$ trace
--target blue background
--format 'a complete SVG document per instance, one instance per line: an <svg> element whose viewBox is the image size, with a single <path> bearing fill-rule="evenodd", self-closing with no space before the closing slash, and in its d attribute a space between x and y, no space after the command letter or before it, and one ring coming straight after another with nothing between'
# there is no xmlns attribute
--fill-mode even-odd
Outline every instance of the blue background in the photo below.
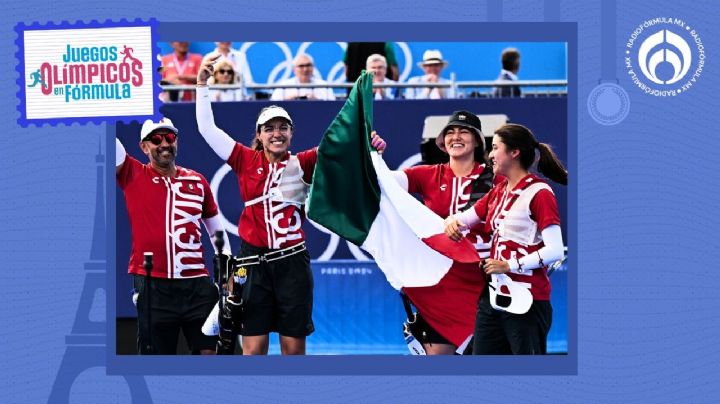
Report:
<svg viewBox="0 0 720 404"><path fill-rule="evenodd" d="M309 3L250 1L237 6L229 3L161 2L143 0L107 5L97 2L49 3L37 1L5 4L2 20L2 67L9 84L3 88L0 151L0 172L3 176L0 207L5 227L0 239L4 267L0 276L5 288L0 297L3 309L0 396L2 402L46 402L54 383L79 303L92 236L96 176L94 158L106 130L98 125L20 129L17 124L13 25L31 16L38 20L155 17L162 21L462 21L544 21L547 14L553 21L578 22L577 172L570 177L578 184L578 367L576 376L458 376L444 370L441 376L342 376L288 376L276 377L145 376L154 403L223 401L436 401L469 402L509 401L586 402L717 401L718 318L715 230L720 223L715 211L718 137L711 132L717 121L716 89L720 87L714 56L720 54L717 24L707 16L720 15L720 5L711 1L694 2L690 5L664 1L622 3L618 4L615 73L633 102L627 119L617 126L600 126L589 117L584 103L600 77L600 2L514 1L500 6L498 1L406 2L364 2L361 9L346 2L320 0ZM643 94L630 84L621 62L625 39L640 22L662 15L682 18L700 32L709 60L698 83L687 93L674 98L657 98ZM82 373L70 389L71 402L128 402L131 396L122 376L106 376L104 367L94 367ZM105 295L99 295L90 318L103 318Z"/></svg>

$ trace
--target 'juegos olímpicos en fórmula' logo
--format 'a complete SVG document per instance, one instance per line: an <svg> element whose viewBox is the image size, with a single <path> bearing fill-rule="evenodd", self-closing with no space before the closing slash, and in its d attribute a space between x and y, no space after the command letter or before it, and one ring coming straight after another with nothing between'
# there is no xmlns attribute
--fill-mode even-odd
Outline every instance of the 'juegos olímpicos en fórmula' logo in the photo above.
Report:
<svg viewBox="0 0 720 404"><path fill-rule="evenodd" d="M131 98L132 88L142 86L144 79L142 72L143 63L132 55L133 48L126 45L120 46L115 45L98 47L75 47L71 44L67 44L65 52L60 60L43 62L38 69L30 73L29 88L37 87L46 96L53 95L63 97L65 102L84 100L117 100Z"/></svg>
<svg viewBox="0 0 720 404"><path fill-rule="evenodd" d="M624 63L628 73L634 84L644 92L656 96L676 96L687 91L696 83L702 72L705 62L705 55L703 43L697 31L689 26L686 22L679 19L666 17L660 17L643 21L633 32L627 40Z"/></svg>
<svg viewBox="0 0 720 404"><path fill-rule="evenodd" d="M28 25L20 23L14 28L18 36L16 41L18 61L17 70L20 74L17 93L20 103L17 107L20 116L17 121L20 126L66 123L111 122L153 119L160 119L157 81L159 64L155 36L157 20L116 21L66 22Z"/></svg>

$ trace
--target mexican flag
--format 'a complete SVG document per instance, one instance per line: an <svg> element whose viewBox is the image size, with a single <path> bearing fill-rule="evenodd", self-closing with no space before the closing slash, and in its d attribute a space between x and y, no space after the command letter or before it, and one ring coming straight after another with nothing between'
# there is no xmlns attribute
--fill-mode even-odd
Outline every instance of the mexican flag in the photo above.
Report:
<svg viewBox="0 0 720 404"><path fill-rule="evenodd" d="M318 148L318 156L307 206L307 215L311 219L371 254L391 285L396 289L411 287L423 287L436 285L447 273L454 263L479 263L479 257L471 243L466 239L456 243L444 235L444 220L419 202L398 184L393 175L381 157L370 145L370 134L372 130L372 74L363 72L353 88L345 104L326 132Z"/></svg>

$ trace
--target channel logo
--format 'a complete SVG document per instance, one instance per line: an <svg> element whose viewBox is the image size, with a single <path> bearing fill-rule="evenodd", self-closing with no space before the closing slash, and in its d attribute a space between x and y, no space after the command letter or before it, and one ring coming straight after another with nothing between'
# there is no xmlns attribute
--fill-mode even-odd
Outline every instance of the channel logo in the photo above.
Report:
<svg viewBox="0 0 720 404"><path fill-rule="evenodd" d="M626 44L625 57L625 66L632 81L638 88L647 94L657 96L676 96L687 91L696 84L703 71L705 62L705 51L700 35L685 22L678 19L661 17L645 21L636 28L630 36Z"/></svg>

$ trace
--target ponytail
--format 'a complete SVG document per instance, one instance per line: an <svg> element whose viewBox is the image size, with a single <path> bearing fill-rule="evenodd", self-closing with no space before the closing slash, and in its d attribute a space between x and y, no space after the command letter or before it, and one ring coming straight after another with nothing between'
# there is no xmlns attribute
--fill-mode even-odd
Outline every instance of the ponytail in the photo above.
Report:
<svg viewBox="0 0 720 404"><path fill-rule="evenodd" d="M537 167L539 172L549 179L555 182L563 185L567 185L567 171L549 145L545 143L539 143L529 129L524 126L517 124L505 124L494 132L499 136L504 144L511 150L519 150L520 154L519 159L520 164L525 170L529 170L535 159L535 150L538 150L540 156Z"/></svg>
<svg viewBox="0 0 720 404"><path fill-rule="evenodd" d="M539 151L540 157L538 163L538 171L542 173L547 178L555 182L566 186L568 182L568 173L566 169L548 144L544 143L538 143L536 147Z"/></svg>

